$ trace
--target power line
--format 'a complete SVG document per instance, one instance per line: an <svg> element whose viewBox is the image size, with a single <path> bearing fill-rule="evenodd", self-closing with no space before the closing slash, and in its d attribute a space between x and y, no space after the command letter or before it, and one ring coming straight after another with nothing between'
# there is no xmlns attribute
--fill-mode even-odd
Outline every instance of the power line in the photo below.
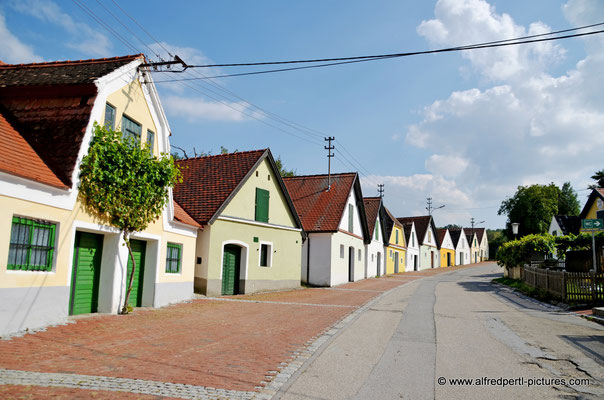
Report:
<svg viewBox="0 0 604 400"><path fill-rule="evenodd" d="M253 63L192 65L187 68L231 67L240 66L276 65L283 64L308 63L316 63L323 62L323 64L248 72L241 73L210 76L195 79L212 79L272 73L324 67L370 61L419 55L461 51L509 46L542 42L585 36L604 33L604 30L573 34L546 38L532 39L533 38L552 35L570 31L574 31L596 26L604 25L604 23L599 23L576 28L542 34L482 43L471 45L422 51L365 56L332 58L305 60L281 61ZM169 79L156 82L163 83L185 80L183 79Z"/></svg>

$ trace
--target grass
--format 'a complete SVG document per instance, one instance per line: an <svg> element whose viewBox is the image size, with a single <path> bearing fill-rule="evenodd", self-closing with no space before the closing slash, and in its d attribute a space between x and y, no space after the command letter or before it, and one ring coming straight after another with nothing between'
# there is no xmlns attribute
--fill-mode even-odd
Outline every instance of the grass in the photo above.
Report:
<svg viewBox="0 0 604 400"><path fill-rule="evenodd" d="M498 283L515 289L528 296L536 299L540 301L551 303L561 301L558 297L542 289L532 287L521 280L512 279L507 277L501 277L493 280L492 282Z"/></svg>

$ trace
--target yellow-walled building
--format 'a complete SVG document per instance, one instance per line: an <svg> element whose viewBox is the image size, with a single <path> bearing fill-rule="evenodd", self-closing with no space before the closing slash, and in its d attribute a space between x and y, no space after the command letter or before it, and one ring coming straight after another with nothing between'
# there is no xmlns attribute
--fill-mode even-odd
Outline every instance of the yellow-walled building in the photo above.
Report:
<svg viewBox="0 0 604 400"><path fill-rule="evenodd" d="M406 268L405 265L407 245L406 245L403 225L390 213L388 209L386 209L386 228L388 240L386 247L386 274L404 272Z"/></svg>
<svg viewBox="0 0 604 400"><path fill-rule="evenodd" d="M141 144L147 143L155 157L169 151L169 127L150 74L141 66L145 61L142 55L106 59L0 66L0 225L5 227L0 236L0 304L0 335L62 322L70 315L99 312L116 313L124 300L127 273L132 267L123 239L116 229L101 224L85 211L78 198L78 175L80 163L87 151L92 136L94 123L105 124L137 138ZM199 226L178 204L173 204L172 196L162 216L142 232L133 233L130 238L138 267L130 301L131 306L160 306L192 298L196 236Z"/></svg>
<svg viewBox="0 0 604 400"><path fill-rule="evenodd" d="M590 219L604 219L604 188L597 188L592 190L588 199L579 216L579 220ZM581 225L580 232L592 232L584 230ZM604 227L600 227L600 229L604 228Z"/></svg>
<svg viewBox="0 0 604 400"><path fill-rule="evenodd" d="M446 227L441 229L437 229L436 232L438 242L440 249L440 267L449 267L455 265L455 246L449 231Z"/></svg>

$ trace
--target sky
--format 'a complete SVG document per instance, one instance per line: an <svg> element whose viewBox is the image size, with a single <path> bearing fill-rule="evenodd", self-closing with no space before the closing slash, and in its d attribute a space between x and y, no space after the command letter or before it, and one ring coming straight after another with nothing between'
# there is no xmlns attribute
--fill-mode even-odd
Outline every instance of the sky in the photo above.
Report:
<svg viewBox="0 0 604 400"><path fill-rule="evenodd" d="M173 81L260 70L268 67L240 68L229 67L193 69L183 73L159 72L153 75L172 130L171 143L186 150L189 156L202 152L219 153L222 146L232 151L268 148L298 175L327 173L326 136L336 137L332 172L359 171L364 195L377 196L377 184L384 184L384 203L397 216L425 215L428 196L439 209L433 213L437 225L455 224L469 226L471 217L488 229L504 228L506 217L496 215L502 201L513 195L519 185L571 182L583 205L592 173L603 168L604 127L604 34L586 37L511 47L416 56L286 72L225 78ZM191 65L342 57L427 50L500 40L604 22L604 2L597 0L512 0L364 1L360 0L287 2L277 1L229 2L109 0L0 0L0 61L18 63L110 57L143 52L154 61L175 54Z"/></svg>

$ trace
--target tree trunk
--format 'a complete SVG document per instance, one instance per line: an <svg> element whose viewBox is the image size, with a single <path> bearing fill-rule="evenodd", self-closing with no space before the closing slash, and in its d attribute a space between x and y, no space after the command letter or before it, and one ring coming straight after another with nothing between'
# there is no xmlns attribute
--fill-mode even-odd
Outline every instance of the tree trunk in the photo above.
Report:
<svg viewBox="0 0 604 400"><path fill-rule="evenodd" d="M128 280L128 285L124 301L124 304L121 310L120 314L128 314L128 303L132 288L133 284L133 280L136 269L136 265L134 257L132 251L131 247L128 233L124 231L123 235L126 245L128 249L130 259L132 263L132 271ZM127 266L126 269L127 272Z"/></svg>

